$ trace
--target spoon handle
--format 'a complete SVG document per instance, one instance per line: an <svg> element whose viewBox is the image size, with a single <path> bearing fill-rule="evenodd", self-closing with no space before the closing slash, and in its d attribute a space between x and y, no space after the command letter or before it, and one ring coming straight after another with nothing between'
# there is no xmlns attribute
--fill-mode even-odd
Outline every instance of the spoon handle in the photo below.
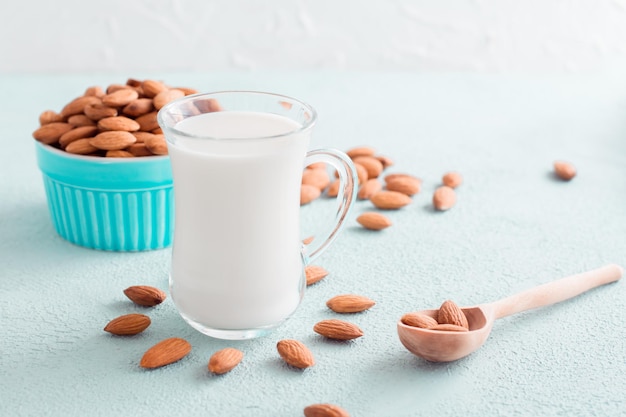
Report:
<svg viewBox="0 0 626 417"><path fill-rule="evenodd" d="M577 296L593 288L619 280L621 278L624 271L622 267L618 265L612 264L590 271L570 276L545 284L536 287L494 302L489 306L494 313L496 319L504 317L524 311L557 303Z"/></svg>

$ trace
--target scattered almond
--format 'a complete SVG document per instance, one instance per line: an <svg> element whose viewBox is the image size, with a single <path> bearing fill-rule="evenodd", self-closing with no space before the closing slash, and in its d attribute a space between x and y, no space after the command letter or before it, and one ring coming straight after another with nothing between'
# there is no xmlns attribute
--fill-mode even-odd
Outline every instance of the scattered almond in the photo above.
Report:
<svg viewBox="0 0 626 417"><path fill-rule="evenodd" d="M235 348L224 348L214 353L211 357L208 364L208 370L213 373L218 374L223 374L228 372L235 368L242 360L244 355L243 352Z"/></svg>
<svg viewBox="0 0 626 417"><path fill-rule="evenodd" d="M356 325L346 321L335 319L330 319L328 320L323 320L315 324L313 330L317 333L327 338L339 340L351 340L363 336L362 330Z"/></svg>
<svg viewBox="0 0 626 417"><path fill-rule="evenodd" d="M358 192L357 198L361 200L365 200L369 199L378 192L382 190L382 184L377 178L369 179L362 184Z"/></svg>
<svg viewBox="0 0 626 417"><path fill-rule="evenodd" d="M395 191L400 192L409 196L415 195L420 192L421 186L421 181L416 178L408 176L401 176L394 178L386 180L386 189L390 191Z"/></svg>
<svg viewBox="0 0 626 417"><path fill-rule="evenodd" d="M185 339L173 337L162 341L153 346L145 352L140 362L140 366L144 368L158 368L175 362L185 357L192 349L191 345Z"/></svg>
<svg viewBox="0 0 626 417"><path fill-rule="evenodd" d="M316 283L320 281L326 277L330 273L323 268L319 266L315 265L310 265L305 267L306 285L308 286Z"/></svg>
<svg viewBox="0 0 626 417"><path fill-rule="evenodd" d="M115 335L135 335L143 331L150 326L151 322L150 318L146 315L133 313L117 317L109 322L105 327L104 330Z"/></svg>
<svg viewBox="0 0 626 417"><path fill-rule="evenodd" d="M350 294L346 294L333 297L326 302L327 307L337 313L355 313L367 310L376 304L374 301L365 296Z"/></svg>
<svg viewBox="0 0 626 417"><path fill-rule="evenodd" d="M355 147L350 149L346 151L346 153L350 158L354 160L355 158L363 156L367 156L371 157L375 155L376 152L374 148L366 146L361 146L359 147Z"/></svg>
<svg viewBox="0 0 626 417"><path fill-rule="evenodd" d="M376 178L382 173L383 169L383 164L377 159L372 156L360 156L353 159L353 162L362 166L366 169L368 179Z"/></svg>
<svg viewBox="0 0 626 417"><path fill-rule="evenodd" d="M393 160L387 156L377 155L374 157L379 160L383 165L383 168L386 169L389 167L394 165L395 164Z"/></svg>
<svg viewBox="0 0 626 417"><path fill-rule="evenodd" d="M391 226L392 224L391 220L383 214L375 212L367 212L358 216L356 220L360 224L365 228L371 230L381 230Z"/></svg>
<svg viewBox="0 0 626 417"><path fill-rule="evenodd" d="M331 183L326 191L326 195L329 197L337 197L339 191L340 185L340 181L341 180L337 179L332 182Z"/></svg>
<svg viewBox="0 0 626 417"><path fill-rule="evenodd" d="M456 172L448 172L442 177L442 181L444 185L449 187L452 188L457 188L463 181L463 179L460 173Z"/></svg>
<svg viewBox="0 0 626 417"><path fill-rule="evenodd" d="M304 408L304 417L350 417L350 415L347 411L340 407L336 405L330 404L313 404Z"/></svg>
<svg viewBox="0 0 626 417"><path fill-rule="evenodd" d="M446 186L439 186L435 191L433 195L433 205L436 209L441 211L445 211L451 208L455 205L456 201L456 194L453 188Z"/></svg>
<svg viewBox="0 0 626 417"><path fill-rule="evenodd" d="M576 176L577 172L575 167L571 163L563 161L555 161L553 165L554 165L554 172L557 177L563 180L568 181L572 179Z"/></svg>
<svg viewBox="0 0 626 417"><path fill-rule="evenodd" d="M463 327L466 329L469 329L468 320L461 308L457 304L450 300L446 300L440 307L438 312L437 319L438 324L450 324Z"/></svg>
<svg viewBox="0 0 626 417"><path fill-rule="evenodd" d="M143 306L155 306L163 302L166 298L166 294L161 290L151 286L141 285L139 286L131 286L124 290L124 294L132 301L137 304Z"/></svg>
<svg viewBox="0 0 626 417"><path fill-rule="evenodd" d="M304 369L313 366L315 362L313 355L306 345L299 341L291 339L285 339L277 342L277 350L282 359L289 365L297 368Z"/></svg>
<svg viewBox="0 0 626 417"><path fill-rule="evenodd" d="M414 312L412 313L408 313L402 316L401 322L409 326L428 329L437 326L438 324L437 320L427 315L419 313Z"/></svg>
<svg viewBox="0 0 626 417"><path fill-rule="evenodd" d="M330 178L325 168L308 168L303 171L302 178L302 184L311 185L317 187L321 191L328 187L330 183Z"/></svg>
<svg viewBox="0 0 626 417"><path fill-rule="evenodd" d="M300 204L305 205L320 197L321 193L320 189L315 186L307 184L302 184L300 194Z"/></svg>
<svg viewBox="0 0 626 417"><path fill-rule="evenodd" d="M380 191L371 197L370 201L374 204L374 206L380 209L390 210L397 209L401 208L411 203L412 199L405 194L395 191Z"/></svg>

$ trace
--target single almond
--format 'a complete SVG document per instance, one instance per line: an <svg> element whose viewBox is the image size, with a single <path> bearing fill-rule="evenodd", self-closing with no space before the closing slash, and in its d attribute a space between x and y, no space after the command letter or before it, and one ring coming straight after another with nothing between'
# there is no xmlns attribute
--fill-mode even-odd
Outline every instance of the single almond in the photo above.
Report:
<svg viewBox="0 0 626 417"><path fill-rule="evenodd" d="M90 140L90 144L95 147L102 150L120 150L126 148L136 142L136 138L129 132L123 131L106 131L98 134Z"/></svg>
<svg viewBox="0 0 626 417"><path fill-rule="evenodd" d="M92 120L97 121L104 118L109 117L113 117L118 115L118 112L116 108L110 107L100 103L95 103L97 104L92 104L85 106L84 111L85 115Z"/></svg>
<svg viewBox="0 0 626 417"><path fill-rule="evenodd" d="M134 120L124 116L114 116L100 119L97 124L98 128L102 131L123 131L132 132L140 130L140 125Z"/></svg>
<svg viewBox="0 0 626 417"><path fill-rule="evenodd" d="M151 322L150 318L148 316L141 314L133 313L120 316L112 320L105 326L104 330L115 335L135 335L143 331L150 326Z"/></svg>
<svg viewBox="0 0 626 417"><path fill-rule="evenodd" d="M131 86L127 84L122 84L114 83L116 84L111 84L107 86L106 90L106 94L110 94L120 90L127 89L132 89L132 86Z"/></svg>
<svg viewBox="0 0 626 417"><path fill-rule="evenodd" d="M321 193L320 189L315 186L307 184L301 184L300 200L300 204L303 205L307 204L320 197Z"/></svg>
<svg viewBox="0 0 626 417"><path fill-rule="evenodd" d="M434 318L424 314L413 312L412 313L408 313L402 316L401 322L409 326L421 328L428 328L426 329L432 328L438 325L438 322Z"/></svg>
<svg viewBox="0 0 626 417"><path fill-rule="evenodd" d="M132 158L136 156L125 150L110 150L106 152L105 157L122 158Z"/></svg>
<svg viewBox="0 0 626 417"><path fill-rule="evenodd" d="M353 163L357 176L359 185L364 184L369 178L367 169L362 165L358 163ZM335 172L335 176L337 179L339 175L338 172Z"/></svg>
<svg viewBox="0 0 626 417"><path fill-rule="evenodd" d="M379 160L383 165L383 168L386 169L389 167L394 165L395 164L393 160L389 157L381 155L376 155L375 158Z"/></svg>
<svg viewBox="0 0 626 417"><path fill-rule="evenodd" d="M438 324L435 326L430 328L430 330L448 331L457 332L469 332L468 328L465 328L465 327L452 324Z"/></svg>
<svg viewBox="0 0 626 417"><path fill-rule="evenodd" d="M33 132L33 136L36 140L46 144L52 144L57 143L61 136L66 133L73 129L74 127L68 123L60 122L53 122L43 125Z"/></svg>
<svg viewBox="0 0 626 417"><path fill-rule="evenodd" d="M153 155L146 146L145 143L135 143L124 149L136 157L153 156Z"/></svg>
<svg viewBox="0 0 626 417"><path fill-rule="evenodd" d="M320 266L314 265L310 265L305 267L306 285L308 286L316 283L320 281L330 274L325 269Z"/></svg>
<svg viewBox="0 0 626 417"><path fill-rule="evenodd" d="M462 184L463 180L461 174L457 172L452 171L444 174L442 178L442 183L446 186L453 188L457 188L458 186Z"/></svg>
<svg viewBox="0 0 626 417"><path fill-rule="evenodd" d="M440 307L437 316L437 320L438 324L450 324L463 327L469 330L468 320L461 308L457 304L450 300L446 300Z"/></svg>
<svg viewBox="0 0 626 417"><path fill-rule="evenodd" d="M91 96L100 97L100 98L105 95L105 93L101 86L91 86L86 89L84 93L84 96Z"/></svg>
<svg viewBox="0 0 626 417"><path fill-rule="evenodd" d="M93 96L82 96L75 99L70 102L61 110L60 114L65 118L77 114L83 113L86 106L90 105L101 104L101 99L97 97Z"/></svg>
<svg viewBox="0 0 626 417"><path fill-rule="evenodd" d="M312 243L312 242L315 238L314 236L310 236L302 240L302 242L304 245L308 245L308 244Z"/></svg>
<svg viewBox="0 0 626 417"><path fill-rule="evenodd" d="M336 405L332 404L324 403L314 404L308 406L304 408L304 417L350 417L350 414L344 409Z"/></svg>
<svg viewBox="0 0 626 417"><path fill-rule="evenodd" d="M392 225L391 220L383 214L375 212L367 212L358 216L356 220L360 224L365 228L371 230L382 230Z"/></svg>
<svg viewBox="0 0 626 417"><path fill-rule="evenodd" d="M168 103L177 99L184 97L186 95L183 91L176 89L168 89L157 94L153 99L153 103L154 107L158 110L165 106Z"/></svg>
<svg viewBox="0 0 626 417"><path fill-rule="evenodd" d="M90 141L94 138L83 138L72 141L67 145L64 150L68 153L72 154L81 155L90 155L94 153L99 151L99 149L91 145Z"/></svg>
<svg viewBox="0 0 626 417"><path fill-rule="evenodd" d="M335 319L330 319L328 320L323 320L315 324L313 330L317 333L327 338L339 340L351 340L363 336L362 330L356 325L346 321Z"/></svg>
<svg viewBox="0 0 626 417"><path fill-rule="evenodd" d="M183 358L188 354L189 354L192 348L189 342L181 338L172 337L162 341L153 346L145 352L140 362L140 366L144 368L158 368L175 362Z"/></svg>
<svg viewBox="0 0 626 417"><path fill-rule="evenodd" d="M297 368L304 369L314 365L315 361L313 355L306 345L299 341L291 339L285 339L279 341L277 344L277 350L282 359L289 365Z"/></svg>
<svg viewBox="0 0 626 417"><path fill-rule="evenodd" d="M135 120L140 126L140 130L143 131L150 132L155 129L159 128L157 117L158 111L153 111L148 113L147 113L136 118Z"/></svg>
<svg viewBox="0 0 626 417"><path fill-rule="evenodd" d="M553 165L554 167L554 172L557 177L563 180L568 181L574 178L577 173L576 169L573 164L563 161L555 161Z"/></svg>
<svg viewBox="0 0 626 417"><path fill-rule="evenodd" d="M69 117L67 120L68 123L76 127L87 126L94 126L95 122L89 118L84 114L77 114Z"/></svg>
<svg viewBox="0 0 626 417"><path fill-rule="evenodd" d="M63 122L64 120L63 116L56 112L52 110L46 110L40 114L39 119L40 126L51 123L56 122Z"/></svg>
<svg viewBox="0 0 626 417"><path fill-rule="evenodd" d="M126 87L104 95L101 99L103 104L107 106L114 107L120 107L125 106L134 100L138 99L139 95L137 91L131 88Z"/></svg>
<svg viewBox="0 0 626 417"><path fill-rule="evenodd" d="M379 160L372 156L360 156L353 159L353 163L361 165L366 169L368 175L368 179L376 178L382 173L383 169L383 164Z"/></svg>
<svg viewBox="0 0 626 417"><path fill-rule="evenodd" d="M332 181L328 187L326 191L326 196L329 197L337 197L338 195L339 190L340 186L340 181L341 180L337 179L333 181Z"/></svg>
<svg viewBox="0 0 626 417"><path fill-rule="evenodd" d="M386 181L386 189L390 191L395 191L400 192L409 196L415 195L420 192L421 186L421 182L419 179L407 176L397 177Z"/></svg>
<svg viewBox="0 0 626 417"><path fill-rule="evenodd" d="M136 138L137 139L136 143L145 143L147 139L148 140L154 136L154 134L149 132L139 131L135 131L137 132L131 132Z"/></svg>
<svg viewBox="0 0 626 417"><path fill-rule="evenodd" d="M154 110L153 101L149 98L139 98L129 103L123 108L122 112L127 115L133 117L137 117L150 112Z"/></svg>
<svg viewBox="0 0 626 417"><path fill-rule="evenodd" d="M371 157L375 155L376 151L374 148L367 146L358 146L360 147L355 147L350 149L346 151L346 153L350 158L354 160L355 158L363 156L367 156Z"/></svg>
<svg viewBox="0 0 626 417"><path fill-rule="evenodd" d="M126 85L133 87L138 87L142 85L142 81L132 78L128 78L126 82Z"/></svg>
<svg viewBox="0 0 626 417"><path fill-rule="evenodd" d="M159 304L163 302L166 298L166 294L161 290L151 286L142 285L138 286L131 286L124 290L124 294L132 301L137 304L143 306L154 306Z"/></svg>
<svg viewBox="0 0 626 417"><path fill-rule="evenodd" d="M148 149L152 153L156 155L168 155L168 149L166 140L163 134L152 134L152 137L146 137L144 140L145 145Z"/></svg>
<svg viewBox="0 0 626 417"><path fill-rule="evenodd" d="M326 302L328 308L337 313L355 313L367 310L376 304L374 301L367 297L353 294L346 294L333 297Z"/></svg>
<svg viewBox="0 0 626 417"><path fill-rule="evenodd" d="M370 200L376 208L387 210L392 210L401 208L411 203L412 201L411 197L407 196L406 194L395 191L380 191L371 197Z"/></svg>
<svg viewBox="0 0 626 417"><path fill-rule="evenodd" d="M444 211L448 210L454 206L456 202L456 194L453 188L446 186L439 186L435 191L433 195L433 205L435 209L440 211Z"/></svg>
<svg viewBox="0 0 626 417"><path fill-rule="evenodd" d="M98 128L94 125L89 125L87 126L83 126L77 127L63 134L59 139L59 143L64 149L69 144L74 141L85 138L90 138L94 136L98 132Z"/></svg>
<svg viewBox="0 0 626 417"><path fill-rule="evenodd" d="M225 374L233 369L242 361L244 354L243 352L235 348L224 348L214 353L210 358L208 365L208 370L213 373L218 374Z"/></svg>
<svg viewBox="0 0 626 417"><path fill-rule="evenodd" d="M375 194L382 190L382 184L377 178L369 179L362 184L357 194L357 198L361 200L367 200L371 198Z"/></svg>
<svg viewBox="0 0 626 417"><path fill-rule="evenodd" d="M153 98L154 97L161 92L167 90L167 86L163 83L159 81L153 80L144 80L141 85L145 96L149 98Z"/></svg>
<svg viewBox="0 0 626 417"><path fill-rule="evenodd" d="M405 173L392 173L387 175L386 175L384 179L386 184L387 183L394 180L398 178L410 178L419 181L421 186L421 179L413 175Z"/></svg>
<svg viewBox="0 0 626 417"><path fill-rule="evenodd" d="M329 186L330 182L330 178L325 168L320 169L318 168L308 168L303 171L302 178L302 184L312 185L316 187L322 191Z"/></svg>

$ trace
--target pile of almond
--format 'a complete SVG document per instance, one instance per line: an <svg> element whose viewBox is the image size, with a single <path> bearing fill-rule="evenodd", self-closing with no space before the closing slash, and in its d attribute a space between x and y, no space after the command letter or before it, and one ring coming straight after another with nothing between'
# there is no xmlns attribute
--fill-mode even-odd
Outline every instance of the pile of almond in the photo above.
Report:
<svg viewBox="0 0 626 417"><path fill-rule="evenodd" d="M48 110L43 112L39 118L40 127L33 132L33 137L39 141L74 154L107 157L140 157L167 154L167 144L157 121L157 111L170 101L198 92L193 89L185 87L172 88L160 81L128 79L125 84L111 84L106 89L96 86L88 87L83 94L70 102L59 112Z"/></svg>
<svg viewBox="0 0 626 417"><path fill-rule="evenodd" d="M469 331L469 326L467 318L465 314L457 304L450 300L446 300L440 307L433 316L417 312L408 313L402 316L401 321L404 324L409 326L434 330L444 331L465 332Z"/></svg>

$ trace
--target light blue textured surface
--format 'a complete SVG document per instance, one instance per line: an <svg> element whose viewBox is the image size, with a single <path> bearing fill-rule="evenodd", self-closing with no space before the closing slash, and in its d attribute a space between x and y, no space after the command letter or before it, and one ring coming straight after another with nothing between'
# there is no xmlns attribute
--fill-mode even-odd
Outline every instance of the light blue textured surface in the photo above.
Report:
<svg viewBox="0 0 626 417"><path fill-rule="evenodd" d="M0 156L0 416L299 416L307 404L322 402L339 403L355 417L394 416L530 416L543 415L626 416L626 281L610 285L561 304L499 320L485 346L473 355L453 363L433 364L410 355L397 340L395 323L404 312L437 306L448 297L465 306L494 300L545 282L613 262L626 265L626 80L610 74L593 76L523 76L446 74L220 73L216 74L127 74L137 78L154 77L203 90L242 89L268 90L304 99L318 109L320 120L313 138L314 147L333 146L343 150L361 144L373 146L397 162L388 172L409 172L424 178L423 189L410 206L388 214L395 225L379 234L357 228L354 217L372 207L367 201L356 204L345 231L317 263L331 272L327 279L308 289L303 305L292 318L268 338L236 343L209 339L184 324L169 300L154 309L136 308L121 293L129 285L146 284L167 289L170 250L136 253L107 253L74 246L61 239L52 228L31 136L41 110L59 108L90 85L124 82L126 75L10 76L1 77ZM347 292L367 295L378 303L370 311L345 318L359 325L366 335L350 343L327 342L311 330L317 320L340 317L325 308L326 299ZM146 373L137 364L145 349L169 336L186 337L194 347L191 355L176 364ZM456 207L445 213L433 212L429 198L446 170L458 170L465 176ZM303 372L286 367L275 352L276 341L292 337L306 342L316 357L317 365ZM113 337L101 330L111 318L131 312L147 313L154 322L143 334L130 338ZM232 345L246 352L243 363L230 373L216 378L205 367L214 350ZM305 237L333 210L331 202L320 200L302 209ZM555 159L572 160L580 174L568 184L557 180L550 173Z"/></svg>

